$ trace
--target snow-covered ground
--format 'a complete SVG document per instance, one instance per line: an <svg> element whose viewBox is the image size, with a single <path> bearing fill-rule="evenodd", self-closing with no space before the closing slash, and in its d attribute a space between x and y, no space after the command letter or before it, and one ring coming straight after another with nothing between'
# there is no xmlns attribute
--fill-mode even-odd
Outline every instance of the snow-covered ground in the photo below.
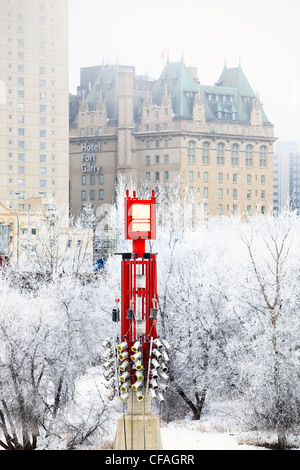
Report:
<svg viewBox="0 0 300 470"><path fill-rule="evenodd" d="M261 450L262 448L257 446L244 444L239 444L241 435L237 434L233 434L229 432L219 432L211 430L206 430L205 425L192 421L184 421L182 422L176 422L166 425L162 424L161 429L161 435L164 450Z"/></svg>

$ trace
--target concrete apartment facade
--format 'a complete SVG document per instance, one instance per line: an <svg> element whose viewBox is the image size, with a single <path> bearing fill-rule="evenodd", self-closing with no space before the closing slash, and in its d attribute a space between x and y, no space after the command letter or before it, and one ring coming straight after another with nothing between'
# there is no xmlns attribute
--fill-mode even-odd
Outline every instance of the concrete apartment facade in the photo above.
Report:
<svg viewBox="0 0 300 470"><path fill-rule="evenodd" d="M287 209L296 210L299 214L300 210L300 141L282 141L276 143L274 155L274 214L279 214L282 210Z"/></svg>
<svg viewBox="0 0 300 470"><path fill-rule="evenodd" d="M2 226L9 227L9 252L16 253L17 242L22 231L27 229L28 213L33 223L34 208L45 203L53 198L59 203L68 204L69 200L69 134L68 31L68 0L0 0L1 19L0 26L0 186L1 220Z"/></svg>
<svg viewBox="0 0 300 470"><path fill-rule="evenodd" d="M2 85L2 96L0 104L0 201L16 209L22 210L26 205L26 201L21 201L15 193L24 193L27 197L38 196L49 198L53 197L60 202L68 203L69 158L68 135L69 131L68 120L68 0L0 0L1 15L0 34L0 77Z"/></svg>

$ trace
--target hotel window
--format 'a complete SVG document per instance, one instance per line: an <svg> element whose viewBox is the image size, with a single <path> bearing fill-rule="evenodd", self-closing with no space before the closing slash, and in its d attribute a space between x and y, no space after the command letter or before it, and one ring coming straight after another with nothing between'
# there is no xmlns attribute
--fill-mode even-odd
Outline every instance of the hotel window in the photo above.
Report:
<svg viewBox="0 0 300 470"><path fill-rule="evenodd" d="M23 124L24 124L25 120L25 117L23 115L19 115L17 119L18 121L18 123Z"/></svg>
<svg viewBox="0 0 300 470"><path fill-rule="evenodd" d="M46 187L46 180L40 180L40 187L42 188Z"/></svg>
<svg viewBox="0 0 300 470"><path fill-rule="evenodd" d="M149 166L150 164L150 156L146 156L146 165Z"/></svg>
<svg viewBox="0 0 300 470"><path fill-rule="evenodd" d="M40 175L46 175L46 167L40 167Z"/></svg>
<svg viewBox="0 0 300 470"><path fill-rule="evenodd" d="M146 181L149 182L150 182L150 172L146 172Z"/></svg>
<svg viewBox="0 0 300 470"><path fill-rule="evenodd" d="M251 205L247 205L247 213L250 214L251 212Z"/></svg>
<svg viewBox="0 0 300 470"><path fill-rule="evenodd" d="M247 190L247 199L251 199L251 190Z"/></svg>
<svg viewBox="0 0 300 470"><path fill-rule="evenodd" d="M218 143L217 148L217 164L220 165L224 165L224 144L222 143Z"/></svg>
<svg viewBox="0 0 300 470"><path fill-rule="evenodd" d="M233 183L237 183L237 173L233 173Z"/></svg>
<svg viewBox="0 0 300 470"><path fill-rule="evenodd" d="M84 201L86 200L86 190L82 190L81 193L81 200Z"/></svg>
<svg viewBox="0 0 300 470"><path fill-rule="evenodd" d="M104 184L104 174L99 174L99 184Z"/></svg>
<svg viewBox="0 0 300 470"><path fill-rule="evenodd" d="M18 109L18 111L24 112L25 107L24 104L25 103L18 103L17 107Z"/></svg>
<svg viewBox="0 0 300 470"><path fill-rule="evenodd" d="M204 197L207 198L208 198L208 189L206 186L204 189Z"/></svg>
<svg viewBox="0 0 300 470"><path fill-rule="evenodd" d="M233 189L233 199L237 199L237 189Z"/></svg>
<svg viewBox="0 0 300 470"><path fill-rule="evenodd" d="M169 155L164 155L164 163L167 164L169 163Z"/></svg>
<svg viewBox="0 0 300 470"><path fill-rule="evenodd" d="M95 200L95 191L94 190L90 190L90 200Z"/></svg>
<svg viewBox="0 0 300 470"><path fill-rule="evenodd" d="M24 174L25 172L25 167L23 166L18 166L18 173L20 174Z"/></svg>
<svg viewBox="0 0 300 470"><path fill-rule="evenodd" d="M261 199L263 199L264 201L265 197L265 190L261 190Z"/></svg>
<svg viewBox="0 0 300 470"><path fill-rule="evenodd" d="M86 185L86 175L82 175L81 182L82 185Z"/></svg>
<svg viewBox="0 0 300 470"><path fill-rule="evenodd" d="M169 173L170 172L166 171L164 173L164 181L168 181L169 179Z"/></svg>
<svg viewBox="0 0 300 470"><path fill-rule="evenodd" d="M81 137L84 137L85 135L85 130L83 127L81 130Z"/></svg>
<svg viewBox="0 0 300 470"><path fill-rule="evenodd" d="M245 155L245 165L248 166L252 166L253 164L253 147L252 145L248 145L246 146Z"/></svg>
<svg viewBox="0 0 300 470"><path fill-rule="evenodd" d="M261 184L265 184L265 175L261 175Z"/></svg>
<svg viewBox="0 0 300 470"><path fill-rule="evenodd" d="M194 173L195 172L191 171L189 173L189 180L190 182L194 181Z"/></svg>
<svg viewBox="0 0 300 470"><path fill-rule="evenodd" d="M247 184L251 184L251 174L247 174Z"/></svg>
<svg viewBox="0 0 300 470"><path fill-rule="evenodd" d="M235 203L233 206L233 214L236 214L237 212L237 206Z"/></svg>
<svg viewBox="0 0 300 470"><path fill-rule="evenodd" d="M23 179L18 179L18 186L20 187L24 187L25 185L25 180Z"/></svg>
<svg viewBox="0 0 300 470"><path fill-rule="evenodd" d="M159 172L155 172L155 180L156 182L159 181Z"/></svg>
<svg viewBox="0 0 300 470"><path fill-rule="evenodd" d="M46 130L40 130L40 138L45 138L46 136Z"/></svg>
<svg viewBox="0 0 300 470"><path fill-rule="evenodd" d="M231 147L231 165L233 166L237 166L238 164L238 157L239 149L238 144L233 144Z"/></svg>
<svg viewBox="0 0 300 470"><path fill-rule="evenodd" d="M222 183L223 181L223 173L218 173L218 182Z"/></svg>
<svg viewBox="0 0 300 470"><path fill-rule="evenodd" d="M98 130L98 135L101 136L102 136L103 132L103 131L102 127L99 127Z"/></svg>
<svg viewBox="0 0 300 470"><path fill-rule="evenodd" d="M155 163L158 164L159 164L159 155L155 155Z"/></svg>
<svg viewBox="0 0 300 470"><path fill-rule="evenodd" d="M92 174L90 176L90 185L94 185L95 183L95 176L96 175Z"/></svg>
<svg viewBox="0 0 300 470"><path fill-rule="evenodd" d="M187 151L187 160L189 164L194 164L195 162L195 142L191 141L188 142Z"/></svg>
<svg viewBox="0 0 300 470"><path fill-rule="evenodd" d="M99 191L99 200L103 200L104 198L104 191L105 190L101 189Z"/></svg>
<svg viewBox="0 0 300 470"><path fill-rule="evenodd" d="M18 161L22 161L21 162L25 161L25 154L23 153L18 153Z"/></svg>
<svg viewBox="0 0 300 470"><path fill-rule="evenodd" d="M218 198L221 199L223 198L223 190L224 189L220 188L218 190Z"/></svg>
<svg viewBox="0 0 300 470"><path fill-rule="evenodd" d="M267 159L267 147L263 145L263 146L260 147L259 152L259 166L262 167L266 167Z"/></svg>
<svg viewBox="0 0 300 470"><path fill-rule="evenodd" d="M223 212L223 204L219 204L218 207L218 213L220 216Z"/></svg>
<svg viewBox="0 0 300 470"><path fill-rule="evenodd" d="M165 139L164 142L164 146L166 149L169 145L169 143L168 139Z"/></svg>
<svg viewBox="0 0 300 470"><path fill-rule="evenodd" d="M209 164L210 151L210 147L209 142L205 142L203 143L202 152L202 163L205 164Z"/></svg>
<svg viewBox="0 0 300 470"><path fill-rule="evenodd" d="M24 149L25 146L25 142L23 141L18 141L18 149Z"/></svg>
<svg viewBox="0 0 300 470"><path fill-rule="evenodd" d="M204 182L208 182L208 172L204 172Z"/></svg>

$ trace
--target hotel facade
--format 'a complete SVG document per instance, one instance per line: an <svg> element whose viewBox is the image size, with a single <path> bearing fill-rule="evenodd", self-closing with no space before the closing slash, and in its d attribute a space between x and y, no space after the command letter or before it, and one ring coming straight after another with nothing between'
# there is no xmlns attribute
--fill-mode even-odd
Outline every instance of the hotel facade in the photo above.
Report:
<svg viewBox="0 0 300 470"><path fill-rule="evenodd" d="M149 189L158 188L166 193L175 178L181 177L183 184L203 208L204 213L212 215L229 215L238 211L251 214L255 211L266 212L273 207L273 160L274 128L265 113L259 95L253 91L241 67L229 68L225 66L215 85L201 85L195 68L186 67L183 59L178 62L166 62L158 80L151 80L146 76L136 76L134 67L120 66L96 66L81 69L80 85L77 90L77 96L70 96L70 201L72 212L79 213L88 201L96 207L115 202L115 184L120 174L130 175L140 185L142 181Z"/></svg>

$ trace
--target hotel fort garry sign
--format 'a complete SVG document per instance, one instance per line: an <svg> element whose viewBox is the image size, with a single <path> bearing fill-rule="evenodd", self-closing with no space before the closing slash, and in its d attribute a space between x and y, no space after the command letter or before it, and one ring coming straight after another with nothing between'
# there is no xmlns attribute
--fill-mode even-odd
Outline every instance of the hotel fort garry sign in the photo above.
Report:
<svg viewBox="0 0 300 470"><path fill-rule="evenodd" d="M81 172L84 173L94 173L99 174L101 169L101 165L97 165L97 153L100 152L101 148L100 142L98 143L93 143L83 142L85 143L81 143Z"/></svg>

